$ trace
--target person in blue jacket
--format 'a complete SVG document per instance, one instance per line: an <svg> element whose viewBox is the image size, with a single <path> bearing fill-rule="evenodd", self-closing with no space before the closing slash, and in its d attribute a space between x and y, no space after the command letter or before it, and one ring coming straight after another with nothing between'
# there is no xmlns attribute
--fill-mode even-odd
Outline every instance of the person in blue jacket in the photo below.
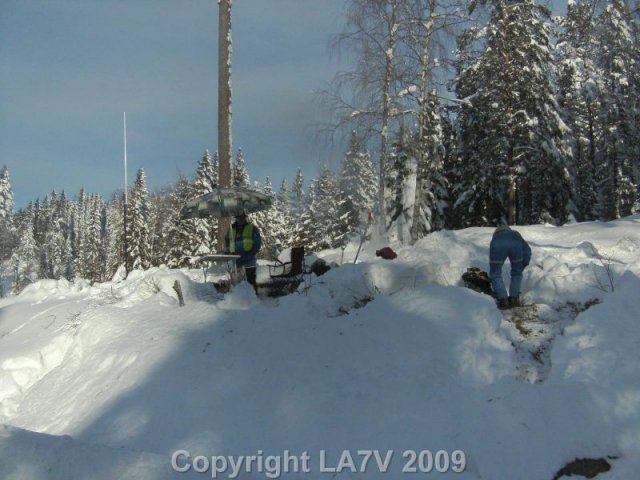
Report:
<svg viewBox="0 0 640 480"><path fill-rule="evenodd" d="M257 255L262 245L262 240L260 232L257 226L248 221L245 211L235 217L235 221L225 235L225 253L237 255L241 256L236 261L236 267L244 270L247 281L256 289L256 279Z"/></svg>
<svg viewBox="0 0 640 480"><path fill-rule="evenodd" d="M494 233L490 245L490 275L491 283L497 299L498 308L503 309L520 306L520 299L519 299L524 268L529 265L531 257L531 250L528 244L517 231L512 230L507 226L499 226ZM508 295L502 276L502 266L507 258L509 258L511 267L511 278Z"/></svg>

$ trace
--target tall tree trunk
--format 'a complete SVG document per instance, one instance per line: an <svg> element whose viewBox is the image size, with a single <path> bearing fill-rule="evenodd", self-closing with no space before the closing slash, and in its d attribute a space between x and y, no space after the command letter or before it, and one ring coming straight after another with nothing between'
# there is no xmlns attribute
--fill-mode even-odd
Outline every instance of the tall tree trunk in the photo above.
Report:
<svg viewBox="0 0 640 480"><path fill-rule="evenodd" d="M231 68L232 49L231 34L231 20L232 0L219 0L219 55L218 88L218 140L219 162L219 187L229 187L231 183L232 133L231 127L232 115ZM218 221L217 244L219 253L224 250L225 243L224 238L230 224L230 218L222 218Z"/></svg>
<svg viewBox="0 0 640 480"><path fill-rule="evenodd" d="M515 165L513 144L509 147L507 163L508 167L507 203L507 220L509 225L517 225L517 177L515 171Z"/></svg>
<svg viewBox="0 0 640 480"><path fill-rule="evenodd" d="M422 196L422 192L427 176L428 167L425 164L425 141L427 117L427 84L429 61L429 51L434 29L434 17L437 0L430 0L429 5L430 14L428 20L424 22L425 36L421 61L421 68L420 89L418 103L418 155L416 173L416 182L414 202L413 221L411 228L411 240L412 244L419 240L421 228Z"/></svg>
<svg viewBox="0 0 640 480"><path fill-rule="evenodd" d="M393 58L395 49L396 37L396 18L397 2L391 2L391 13L389 33L389 45L386 54L385 74L383 86L383 100L382 121L381 144L379 167L379 209L380 207L379 231L382 235L386 228L385 186L385 168L387 153L389 121L390 117L391 96L390 91L393 72Z"/></svg>
<svg viewBox="0 0 640 480"><path fill-rule="evenodd" d="M507 132L509 145L507 153L506 163L507 167L507 220L509 225L513 225L517 224L517 177L515 161L515 137L513 122L514 108L513 104L514 100L512 91L505 91L507 98L505 104L509 104L507 115ZM502 18L504 30L503 33L503 58L507 75L511 74L512 62L508 51L510 40L508 27L507 9L509 5L498 3L498 7Z"/></svg>

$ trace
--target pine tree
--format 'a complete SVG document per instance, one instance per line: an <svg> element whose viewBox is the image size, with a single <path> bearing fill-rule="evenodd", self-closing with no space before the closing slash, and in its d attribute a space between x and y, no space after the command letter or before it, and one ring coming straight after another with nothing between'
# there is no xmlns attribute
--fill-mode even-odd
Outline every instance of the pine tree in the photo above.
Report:
<svg viewBox="0 0 640 480"><path fill-rule="evenodd" d="M5 219L12 218L14 205L13 194L8 167L5 164L0 175L0 219L4 220Z"/></svg>
<svg viewBox="0 0 640 480"><path fill-rule="evenodd" d="M203 226L191 220L183 220L180 216L180 211L187 201L192 199L192 189L186 177L180 177L170 195L167 221L164 229L165 235L164 242L167 253L165 263L172 268L194 266L196 257L209 252L209 246L203 244L200 240L205 236L197 230Z"/></svg>
<svg viewBox="0 0 640 480"><path fill-rule="evenodd" d="M34 214L35 210L34 205L30 204L22 215L18 227L18 234L20 241L17 247L13 252L10 262L11 268L14 278L14 285L13 289L14 293L19 293L28 285L38 279L37 273L39 266L38 251L35 239L33 233L35 218Z"/></svg>
<svg viewBox="0 0 640 480"><path fill-rule="evenodd" d="M292 217L292 228L294 243L302 234L302 225L301 221L306 205L306 198L304 188L304 176L301 168L298 168L292 184L292 189L290 195L290 209Z"/></svg>
<svg viewBox="0 0 640 480"><path fill-rule="evenodd" d="M337 200L338 194L337 182L335 176L328 167L324 165L318 178L314 179L309 190L308 204L302 216L300 230L297 234L296 243L307 246L312 250L318 250L335 247L339 244L340 236L338 218L338 204Z"/></svg>
<svg viewBox="0 0 640 480"><path fill-rule="evenodd" d="M415 195L412 229L412 238L414 242L431 232L445 228L445 211L448 201L448 185L444 170L444 141L443 121L439 101L436 93L433 89L428 95L423 121L423 138L418 140L420 152L417 159L416 172L416 191L421 193Z"/></svg>
<svg viewBox="0 0 640 480"><path fill-rule="evenodd" d="M111 279L118 269L125 264L124 245L124 205L123 192L116 192L113 195L106 212L108 229L106 243L107 241L106 277Z"/></svg>
<svg viewBox="0 0 640 480"><path fill-rule="evenodd" d="M213 185L217 187L219 184L220 164L219 153L216 151L213 156L212 163L212 179Z"/></svg>
<svg viewBox="0 0 640 480"><path fill-rule="evenodd" d="M292 190L291 203L292 211L295 215L299 216L302 212L304 208L304 199L305 195L304 188L304 177L302 169L298 168L292 186Z"/></svg>
<svg viewBox="0 0 640 480"><path fill-rule="evenodd" d="M549 10L529 0L514 3L503 0L489 0L491 17L485 29L470 29L461 37L457 84L458 97L472 99L472 106L462 105L459 116L463 180L466 184L461 200L469 221L475 224L494 224L506 221L513 223L563 222L567 219L571 194L567 166L570 155L566 137L567 129L560 117L557 104L550 44ZM478 55L473 51L485 41L483 50Z"/></svg>
<svg viewBox="0 0 640 480"><path fill-rule="evenodd" d="M264 186L263 193L271 197L273 203L272 208L251 214L250 219L260 230L262 239L262 247L259 255L261 258L272 259L276 258L278 252L274 236L274 231L276 219L278 213L275 209L275 205L276 201L271 182L269 177L266 177ZM254 188L259 191L259 185L256 181Z"/></svg>
<svg viewBox="0 0 640 480"><path fill-rule="evenodd" d="M39 245L43 262L40 277L58 279L65 277L69 260L69 255L67 239L67 226L65 198L60 199L54 189L45 203L45 207L42 211L41 219L47 219L43 224L43 243Z"/></svg>
<svg viewBox="0 0 640 480"><path fill-rule="evenodd" d="M15 234L15 230L13 222L13 210L14 206L13 195L8 167L5 164L0 175L0 262L10 257L16 242Z"/></svg>
<svg viewBox="0 0 640 480"><path fill-rule="evenodd" d="M291 212L289 191L286 179L283 179L278 192L275 197L273 206L269 211L271 212L272 232L274 243L275 252L280 252L293 244L294 223Z"/></svg>
<svg viewBox="0 0 640 480"><path fill-rule="evenodd" d="M149 214L148 195L145 176L142 168L138 170L135 182L131 194L127 213L129 217L127 222L128 226L127 237L128 250L126 259L128 271L138 268L146 269L151 265L151 248L149 234Z"/></svg>
<svg viewBox="0 0 640 480"><path fill-rule="evenodd" d="M199 163L196 174L196 178L193 187L194 195L199 196L211 192L217 183L216 172L214 168L214 162L208 150L205 150L204 154Z"/></svg>
<svg viewBox="0 0 640 480"><path fill-rule="evenodd" d="M411 242L411 227L413 223L414 204L415 198L414 189L416 184L417 156L415 149L416 144L412 139L409 130L402 126L392 141L389 162L387 166L386 185L385 190L387 198L385 203L387 207L386 218L390 219L386 228L391 240L407 243Z"/></svg>
<svg viewBox="0 0 640 480"><path fill-rule="evenodd" d="M444 228L449 229L459 228L460 220L457 216L457 211L455 207L456 192L461 183L461 166L457 146L458 141L455 120L451 114L451 108L447 108L441 117L443 132L443 138L444 156L443 160L444 168L444 175L446 180L447 188L446 197L448 200L445 210L445 224Z"/></svg>
<svg viewBox="0 0 640 480"><path fill-rule="evenodd" d="M216 163L206 151L200 163L196 174L196 178L192 188L193 196L196 197L209 193L217 186L218 167ZM198 238L193 240L199 245L198 251L202 254L206 254L216 250L218 222L215 218L192 219L191 221L195 224L195 232Z"/></svg>
<svg viewBox="0 0 640 480"><path fill-rule="evenodd" d="M640 152L637 129L638 125L640 98L640 76L638 72L639 48L634 40L633 29L629 22L630 14L626 4L623 0L612 0L597 20L599 41L598 62L603 73L602 90L602 108L598 119L602 129L601 143L598 152L598 176L601 183L600 216L606 220L617 218L631 214L638 195L638 179L634 179L634 161L637 169L638 156Z"/></svg>
<svg viewBox="0 0 640 480"><path fill-rule="evenodd" d="M100 281L104 279L105 273L102 250L103 238L102 211L103 211L101 198L97 195L90 195L86 202L87 206L87 217L85 220L85 228L81 237L80 255L76 258L76 274L82 278L92 281Z"/></svg>
<svg viewBox="0 0 640 480"><path fill-rule="evenodd" d="M367 221L369 212L373 210L377 199L378 187L378 177L368 152L362 146L355 131L352 131L350 147L343 160L339 183L337 228L339 237L337 242L344 243L350 235L356 232L362 232Z"/></svg>
<svg viewBox="0 0 640 480"><path fill-rule="evenodd" d="M245 161L242 149L239 149L236 156L235 160L233 164L232 181L232 185L236 187L248 188L250 184L250 180Z"/></svg>
<svg viewBox="0 0 640 480"><path fill-rule="evenodd" d="M561 30L558 35L557 50L559 97L558 101L563 119L571 131L570 142L573 160L571 165L573 184L575 195L575 211L579 220L592 220L598 218L597 206L599 189L596 173L598 139L601 133L597 123L597 117L601 107L599 92L602 74L594 62L593 46L597 43L593 13L594 5L590 2L569 2L566 16L560 19Z"/></svg>

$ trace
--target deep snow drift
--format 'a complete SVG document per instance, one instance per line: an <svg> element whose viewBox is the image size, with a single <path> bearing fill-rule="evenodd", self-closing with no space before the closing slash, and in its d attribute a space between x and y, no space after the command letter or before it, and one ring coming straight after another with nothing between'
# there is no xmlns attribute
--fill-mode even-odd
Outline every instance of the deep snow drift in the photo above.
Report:
<svg viewBox="0 0 640 480"><path fill-rule="evenodd" d="M468 266L487 268L488 245L493 229L479 228L431 234L413 247L391 245L400 255L393 262L376 258L373 252L383 244L375 240L364 246L357 265L350 264L357 246L318 255L343 265L301 286L299 293L276 299L258 299L244 283L223 297L216 294L199 271L174 271L162 268L132 273L128 279L90 286L87 282L39 281L17 296L0 301L0 425L0 477L15 479L151 479L210 478L213 471L178 473L171 466L172 455L179 450L207 457L309 455L309 472L282 474L283 478L332 478L334 473L321 471L321 451L327 468L336 468L344 449L352 453L360 470L359 450L393 451L385 474L372 458L364 472L342 471L342 478L403 478L426 474L401 472L411 458L404 451L465 452L465 472L430 473L436 477L466 479L552 479L559 469L576 458L608 458L613 468L598 479L635 479L640 465L640 271L640 216L613 222L518 228L533 248L532 264L525 272L523 289L526 301L537 304L537 316L527 325L499 312L490 298L461 287L459 279ZM250 473L242 472L237 478L278 478L275 469L256 472L257 462ZM179 307L173 285L176 279L181 283L187 306Z"/></svg>

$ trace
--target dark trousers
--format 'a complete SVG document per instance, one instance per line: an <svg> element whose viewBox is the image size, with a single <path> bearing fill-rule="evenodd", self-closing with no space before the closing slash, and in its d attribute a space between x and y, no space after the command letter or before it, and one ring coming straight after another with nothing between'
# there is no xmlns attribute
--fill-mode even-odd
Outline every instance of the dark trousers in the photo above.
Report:
<svg viewBox="0 0 640 480"><path fill-rule="evenodd" d="M257 290L257 278L256 267L244 267L245 275L247 282L251 284L253 286L254 290Z"/></svg>

